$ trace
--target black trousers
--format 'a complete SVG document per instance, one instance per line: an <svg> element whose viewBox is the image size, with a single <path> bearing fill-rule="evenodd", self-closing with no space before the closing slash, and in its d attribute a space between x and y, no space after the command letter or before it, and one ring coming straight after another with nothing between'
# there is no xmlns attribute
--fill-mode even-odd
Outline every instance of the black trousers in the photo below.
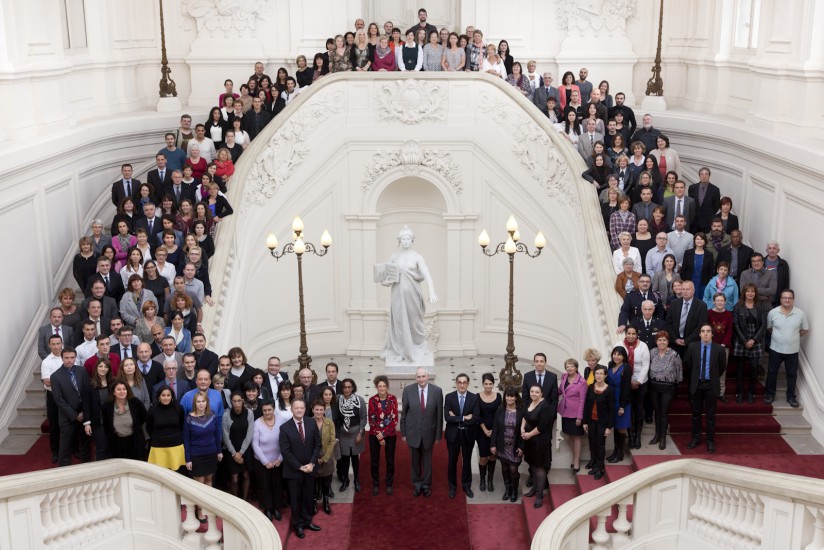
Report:
<svg viewBox="0 0 824 550"><path fill-rule="evenodd" d="M759 361L756 359L748 357L737 357L736 373L737 389L737 394L744 395L744 367L748 365L749 369L749 393L753 393L757 384Z"/></svg>
<svg viewBox="0 0 824 550"><path fill-rule="evenodd" d="M466 489L471 486L472 477L471 468L471 462L472 452L475 442L475 438L468 437L467 430L459 428L455 441L451 442L447 442L448 456L448 479L449 487L453 489L457 487L457 465L459 454L462 458L462 468L461 481L462 487Z"/></svg>
<svg viewBox="0 0 824 550"><path fill-rule="evenodd" d="M652 398L654 410L655 424L655 434L666 438L668 427L668 416L672 402L675 398L677 385L673 384L658 383L650 382L649 393Z"/></svg>
<svg viewBox="0 0 824 550"><path fill-rule="evenodd" d="M422 443L420 447L409 447L411 459L411 476L413 487L419 489L431 487L432 481L432 460L433 448L425 448Z"/></svg>
<svg viewBox="0 0 824 550"><path fill-rule="evenodd" d="M799 353L784 354L769 349L768 366L765 394L768 397L774 397L776 393L777 381L778 373L783 362L786 372L786 396L788 401L796 398L796 390L797 376L799 365Z"/></svg>
<svg viewBox="0 0 824 550"><path fill-rule="evenodd" d="M380 442L375 435L369 435L370 459L370 467L373 486L378 486L380 482L380 457L381 447ZM385 446L383 446L384 450L386 466L386 486L389 487L393 485L395 467L394 462L397 436L384 437Z"/></svg>
<svg viewBox="0 0 824 550"><path fill-rule="evenodd" d="M303 474L298 478L287 478L286 481L289 491L290 500L292 515L292 523L295 528L303 528L311 522L313 509L314 495L314 485L315 479L312 474Z"/></svg>
<svg viewBox="0 0 824 550"><path fill-rule="evenodd" d="M644 410L644 404L649 382L645 382L636 389L631 390L632 423L635 431L640 433L643 427L644 419L645 415Z"/></svg>
<svg viewBox="0 0 824 550"><path fill-rule="evenodd" d="M707 441L714 441L715 431L715 416L717 400L718 397L710 382L699 382L696 390L691 396L692 418L692 439L700 439L702 424L702 414L706 413L706 425Z"/></svg>
<svg viewBox="0 0 824 550"><path fill-rule="evenodd" d="M259 503L261 509L271 511L281 508L283 504L282 500L283 492L282 465L271 469L268 469L255 458L255 468L259 491Z"/></svg>
<svg viewBox="0 0 824 550"><path fill-rule="evenodd" d="M49 423L49 436L50 448L53 455L57 455L59 450L60 435L59 420L59 413L58 408L51 391L46 391L46 404L47 416Z"/></svg>
<svg viewBox="0 0 824 550"><path fill-rule="evenodd" d="M72 440L76 437L78 438L82 461L87 462L91 461L91 438L87 436L83 425L75 419L68 420L64 415L60 414L58 420L60 440L59 439L58 462L58 466L71 466Z"/></svg>
<svg viewBox="0 0 824 550"><path fill-rule="evenodd" d="M606 439L605 431L607 427L606 421L596 421L588 423L588 438L591 456L594 459L595 467L603 470L605 461Z"/></svg>

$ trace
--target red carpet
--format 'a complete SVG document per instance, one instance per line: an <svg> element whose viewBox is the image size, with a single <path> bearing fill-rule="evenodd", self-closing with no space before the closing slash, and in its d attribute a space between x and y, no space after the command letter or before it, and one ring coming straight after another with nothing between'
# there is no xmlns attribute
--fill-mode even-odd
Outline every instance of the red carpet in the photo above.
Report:
<svg viewBox="0 0 824 550"><path fill-rule="evenodd" d="M342 541L348 540L352 513L353 505L348 503L335 503L332 498L332 514L328 515L321 510L314 517L313 522L322 528L320 532L305 531L306 538L302 539L295 536L293 531L289 530L288 538L284 543L284 547L290 550L301 549L324 550L337 550L342 548ZM286 526L290 526L290 513L285 513L281 522ZM284 538L279 522L275 522L283 542Z"/></svg>
<svg viewBox="0 0 824 550"><path fill-rule="evenodd" d="M56 466L51 463L51 454L49 446L49 437L46 435L39 438L26 455L0 455L0 475L9 475L29 472L39 470L49 469ZM75 458L75 463L80 463Z"/></svg>
<svg viewBox="0 0 824 550"><path fill-rule="evenodd" d="M738 434L724 434L718 433L715 439L717 455L751 455L778 454L796 457L793 450L780 435L770 435L766 434L757 436ZM690 434L676 434L671 436L682 455L689 458L704 458L707 453L704 435L700 445L693 449L687 449L687 445L691 440ZM749 464L751 467L762 468L760 461L756 460Z"/></svg>
<svg viewBox="0 0 824 550"><path fill-rule="evenodd" d="M740 404L736 403L733 396L729 396L726 404L719 401L716 406L716 415L727 414L745 415L762 414L772 415L773 411L772 405L767 405L763 403L763 399L759 397L754 404L750 404L746 402ZM673 401L670 411L670 415L683 414L691 414L691 409L689 401L684 397L680 397Z"/></svg>
<svg viewBox="0 0 824 550"><path fill-rule="evenodd" d="M540 525L552 511L551 502L551 498L548 499L545 493L542 508L534 508L535 497L521 497L521 506L522 512L526 519L526 523L530 538L532 538ZM552 488L549 489L551 493Z"/></svg>
<svg viewBox="0 0 824 550"><path fill-rule="evenodd" d="M778 421L771 415L748 415L716 414L716 434L777 434L781 432L781 427ZM670 434L691 434L691 415L682 414L680 415L670 415ZM706 429L706 420L704 417L703 422L704 429Z"/></svg>
<svg viewBox="0 0 824 550"><path fill-rule="evenodd" d="M766 470L810 477L824 480L824 456L814 455L774 454L727 454L717 455L697 454L683 457L655 455L642 455L634 458L634 463L639 470L662 462L687 458L698 458L750 467L756 467Z"/></svg>
<svg viewBox="0 0 824 550"><path fill-rule="evenodd" d="M528 550L531 542L531 535L527 528L523 508L516 504L482 504L478 505L466 505L470 528L470 540L472 550L498 550L502 548L509 550ZM432 548L452 548L451 539L449 544L434 544ZM399 542L394 540L392 546L396 548L406 548Z"/></svg>
<svg viewBox="0 0 824 550"><path fill-rule="evenodd" d="M361 457L361 482L364 489L355 496L348 540L348 548L362 550L384 550L389 547L411 550L430 550L434 548L448 548L452 550L471 550L466 500L460 489L455 499L449 499L446 476L447 468L447 452L445 440L435 445L433 456L433 481L431 498L413 497L410 475L411 469L409 449L399 437L395 455L395 469L394 496L387 496L382 485L378 496L371 496L371 481L369 473L369 445Z"/></svg>

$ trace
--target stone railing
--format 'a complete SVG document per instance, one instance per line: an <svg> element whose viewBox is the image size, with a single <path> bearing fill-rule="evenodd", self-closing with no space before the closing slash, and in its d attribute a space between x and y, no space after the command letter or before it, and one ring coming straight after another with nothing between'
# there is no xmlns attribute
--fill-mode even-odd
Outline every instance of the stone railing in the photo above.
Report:
<svg viewBox="0 0 824 550"><path fill-rule="evenodd" d="M279 534L265 516L248 503L222 492L207 487L174 472L145 463L129 460L108 460L88 464L10 476L0 478L0 548L18 549L109 548L128 548L234 550L281 550ZM195 515L195 506L200 506L209 523L203 527Z"/></svg>
<svg viewBox="0 0 824 550"><path fill-rule="evenodd" d="M567 502L552 513L539 527L532 542L532 549L575 550L591 549L648 548L652 547L695 550L727 548L736 549L783 549L824 550L824 481L798 476L702 460L685 459L667 462L647 468ZM607 531L607 520L614 517L611 530ZM595 528L591 530L591 518L596 518Z"/></svg>

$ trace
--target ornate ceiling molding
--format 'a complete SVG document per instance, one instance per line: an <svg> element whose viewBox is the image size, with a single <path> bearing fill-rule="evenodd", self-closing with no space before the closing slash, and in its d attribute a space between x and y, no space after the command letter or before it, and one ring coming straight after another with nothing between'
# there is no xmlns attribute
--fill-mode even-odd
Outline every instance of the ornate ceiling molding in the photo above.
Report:
<svg viewBox="0 0 824 550"><path fill-rule="evenodd" d="M610 32L619 31L623 33L626 29L626 22L633 17L637 11L636 0L555 0L558 7L558 19L560 27L571 33L575 32L581 34L605 31Z"/></svg>
<svg viewBox="0 0 824 550"><path fill-rule="evenodd" d="M181 5L182 13L195 19L198 35L214 35L220 33L226 38L248 38L250 31L253 37L256 32L257 19L263 18L265 14L272 12L274 6L271 0L183 0ZM184 18L182 22L185 30L189 30L188 23Z"/></svg>
<svg viewBox="0 0 824 550"><path fill-rule="evenodd" d="M361 183L364 191L369 190L382 175L395 168L401 167L406 174L413 175L423 166L431 169L443 177L452 187L457 195L461 195L463 188L463 181L458 167L449 152L433 149L422 149L420 143L415 140L409 140L404 143L400 149L392 150L380 150L374 154L370 163L366 165Z"/></svg>
<svg viewBox="0 0 824 550"><path fill-rule="evenodd" d="M413 79L401 79L378 85L375 94L377 108L375 114L379 122L399 122L405 124L417 124L423 122L434 122L445 123L448 112L448 94L445 88L445 84L429 81L425 82Z"/></svg>

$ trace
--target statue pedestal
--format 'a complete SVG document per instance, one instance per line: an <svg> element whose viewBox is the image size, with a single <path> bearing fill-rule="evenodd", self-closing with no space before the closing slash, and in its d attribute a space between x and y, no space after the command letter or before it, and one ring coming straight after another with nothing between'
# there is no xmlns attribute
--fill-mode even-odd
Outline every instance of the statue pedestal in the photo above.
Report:
<svg viewBox="0 0 824 550"><path fill-rule="evenodd" d="M157 108L157 112L180 112L182 109L182 104L179 98L175 97L167 97L158 99Z"/></svg>
<svg viewBox="0 0 824 550"><path fill-rule="evenodd" d="M641 104L642 110L645 112L651 111L655 112L660 111L667 111L667 105L666 101L663 96L645 96Z"/></svg>
<svg viewBox="0 0 824 550"><path fill-rule="evenodd" d="M385 368L384 373L390 381L390 391L400 398L406 385L413 385L417 384L416 377L416 371L419 366L427 368L430 383L435 383L436 375L433 364L427 366L423 365L415 366L392 366L388 364Z"/></svg>

